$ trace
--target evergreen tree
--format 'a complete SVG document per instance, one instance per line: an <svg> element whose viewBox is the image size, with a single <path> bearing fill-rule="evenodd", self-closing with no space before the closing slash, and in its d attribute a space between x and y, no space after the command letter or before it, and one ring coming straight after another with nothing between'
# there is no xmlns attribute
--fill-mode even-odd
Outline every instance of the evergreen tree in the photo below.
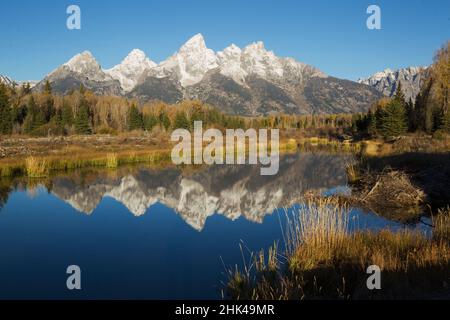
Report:
<svg viewBox="0 0 450 320"><path fill-rule="evenodd" d="M128 112L128 117L127 121L128 125L128 130L139 130L143 128L143 119L141 114L135 105L133 104L130 108Z"/></svg>
<svg viewBox="0 0 450 320"><path fill-rule="evenodd" d="M422 130L426 132L431 133L434 126L433 121L433 113L432 106L430 100L431 90L434 82L432 77L425 82L416 98L415 109L415 120L417 129Z"/></svg>
<svg viewBox="0 0 450 320"><path fill-rule="evenodd" d="M78 134L91 134L92 130L90 124L89 109L86 102L83 100L81 103L78 111L75 118L75 129Z"/></svg>
<svg viewBox="0 0 450 320"><path fill-rule="evenodd" d="M189 130L190 127L189 122L184 111L178 111L176 115L174 121L173 128L176 129L185 129Z"/></svg>
<svg viewBox="0 0 450 320"><path fill-rule="evenodd" d="M401 105L405 107L406 105L406 101L405 96L403 92L401 81L399 81L396 90L394 97L393 97L395 101L396 101L401 104Z"/></svg>
<svg viewBox="0 0 450 320"><path fill-rule="evenodd" d="M52 88L50 83L47 79L44 86L44 93L50 95L52 94Z"/></svg>
<svg viewBox="0 0 450 320"><path fill-rule="evenodd" d="M414 107L414 104L411 98L410 98L408 103L406 103L405 107L405 111L407 119L408 125L408 129L410 132L414 132L416 129L417 128L416 119Z"/></svg>
<svg viewBox="0 0 450 320"><path fill-rule="evenodd" d="M46 123L46 116L43 110L37 105L33 95L29 98L27 109L27 113L26 117L24 121L24 131L28 134L38 134L41 132L38 132L39 127L40 127Z"/></svg>
<svg viewBox="0 0 450 320"><path fill-rule="evenodd" d="M51 96L51 88L49 88L50 92L50 93L46 93L46 98L43 112L44 114L45 122L49 122L51 118L55 115L56 111L56 110L54 106L54 100L52 94Z"/></svg>
<svg viewBox="0 0 450 320"><path fill-rule="evenodd" d="M381 134L385 137L389 137L398 136L405 133L407 129L407 124L405 112L405 108L398 100L394 99L381 111L381 115L379 125L380 130Z"/></svg>
<svg viewBox="0 0 450 320"><path fill-rule="evenodd" d="M144 116L144 126L145 130L150 131L152 130L154 126L158 123L158 120L155 115L151 114Z"/></svg>
<svg viewBox="0 0 450 320"><path fill-rule="evenodd" d="M23 83L22 86L21 90L23 95L26 95L31 93L31 88L30 83L26 82L28 83Z"/></svg>
<svg viewBox="0 0 450 320"><path fill-rule="evenodd" d="M34 124L34 122L35 116L38 110L35 100L33 95L30 96L27 106L27 114L24 121L24 129L25 133L29 134L35 129Z"/></svg>
<svg viewBox="0 0 450 320"><path fill-rule="evenodd" d="M69 127L73 125L74 120L72 108L65 100L63 103L61 114L61 125L64 127Z"/></svg>
<svg viewBox="0 0 450 320"><path fill-rule="evenodd" d="M9 99L6 86L4 84L0 83L0 134L10 134L12 131L12 112L9 103Z"/></svg>
<svg viewBox="0 0 450 320"><path fill-rule="evenodd" d="M171 124L171 122L166 112L162 111L159 115L159 122L161 126L167 130L170 128Z"/></svg>
<svg viewBox="0 0 450 320"><path fill-rule="evenodd" d="M447 112L443 114L442 124L440 129L444 130L445 132L450 133L450 111L447 111Z"/></svg>
<svg viewBox="0 0 450 320"><path fill-rule="evenodd" d="M372 137L376 137L378 134L377 129L377 125L376 116L370 109L367 116L367 131L368 135Z"/></svg>

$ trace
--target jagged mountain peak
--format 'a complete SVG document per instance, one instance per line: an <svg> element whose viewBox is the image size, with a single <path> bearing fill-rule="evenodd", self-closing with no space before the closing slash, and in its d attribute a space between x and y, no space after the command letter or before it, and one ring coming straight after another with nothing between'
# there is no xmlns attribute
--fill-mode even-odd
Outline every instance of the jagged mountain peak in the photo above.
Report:
<svg viewBox="0 0 450 320"><path fill-rule="evenodd" d="M245 47L243 51L243 63L244 67L249 74L253 73L257 75L266 79L269 78L279 78L283 77L283 68L281 59L276 56L273 51L267 51L262 41L258 41L251 44Z"/></svg>
<svg viewBox="0 0 450 320"><path fill-rule="evenodd" d="M157 64L149 59L143 51L139 49L133 49L122 61L121 63L117 65L112 68L104 71L108 74L114 79L119 81L123 90L127 92L131 91L136 85L143 74L148 70L157 66Z"/></svg>
<svg viewBox="0 0 450 320"><path fill-rule="evenodd" d="M90 68L94 67L100 69L102 68L100 66L90 51L84 51L81 53L77 54L74 56L67 62L63 65L69 67L71 70L82 73L86 68Z"/></svg>
<svg viewBox="0 0 450 320"><path fill-rule="evenodd" d="M216 54L219 60L220 68L220 73L223 75L231 78L238 83L243 84L245 81L245 77L249 74L243 69L241 61L242 55L242 51L239 47L234 44L229 45L231 46L226 47L223 51L220 51Z"/></svg>
<svg viewBox="0 0 450 320"><path fill-rule="evenodd" d="M200 32L192 37L181 46L180 51L187 50L189 50L193 48L206 49L207 49L204 37L203 36Z"/></svg>
<svg viewBox="0 0 450 320"><path fill-rule="evenodd" d="M156 72L159 77L162 77L175 74L179 80L180 84L184 87L196 84L201 81L207 72L218 67L218 59L214 51L206 47L206 44L202 35L201 34L197 34L191 38L172 56L159 65Z"/></svg>
<svg viewBox="0 0 450 320"><path fill-rule="evenodd" d="M14 83L14 81L10 78L8 76L0 75L0 83L2 83L8 86L12 86Z"/></svg>
<svg viewBox="0 0 450 320"><path fill-rule="evenodd" d="M402 68L395 70L388 68L382 71L378 72L367 78L358 79L357 83L365 84L373 87L386 96L393 96L400 82L401 83L403 91L407 100L412 99L414 101L426 76L427 67L409 66L411 67Z"/></svg>

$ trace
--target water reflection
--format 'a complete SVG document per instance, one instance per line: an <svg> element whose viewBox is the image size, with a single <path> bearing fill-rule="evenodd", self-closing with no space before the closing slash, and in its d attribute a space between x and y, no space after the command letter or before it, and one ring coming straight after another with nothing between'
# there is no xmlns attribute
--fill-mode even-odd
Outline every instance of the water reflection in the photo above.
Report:
<svg viewBox="0 0 450 320"><path fill-rule="evenodd" d="M290 154L280 158L280 172L275 176L261 176L258 166L222 166L151 169L145 168L122 168L116 171L84 170L40 180L22 179L2 180L0 184L0 198L3 204L0 214L0 297L9 299L28 298L46 299L51 298L114 298L193 299L220 298L220 284L224 279L224 263L229 266L243 263L239 245L243 241L249 250L266 249L283 238L280 225L286 224L284 213L277 214L279 208L292 208L301 205L303 194L309 190L332 191L341 190L346 184L345 164L351 160L349 156L320 153L310 154ZM400 224L354 210L351 217L361 227L377 228L386 226L401 227ZM83 289L79 292L68 291L65 286L67 265L79 264L83 275Z"/></svg>
<svg viewBox="0 0 450 320"><path fill-rule="evenodd" d="M191 172L177 168L159 169L138 169L117 177L99 174L89 179L73 176L55 177L50 180L49 191L82 213L91 214L105 197L110 197L125 205L134 216L144 215L153 204L160 203L176 211L188 225L199 231L203 229L207 218L216 213L222 215L231 220L235 220L241 216L250 221L261 223L266 215L281 207L290 207L299 202L305 191L313 189L327 189L346 184L345 165L349 160L349 156L339 156L323 154L293 154L280 158L280 172L274 176L261 176L259 166L239 165L226 165L205 167Z"/></svg>

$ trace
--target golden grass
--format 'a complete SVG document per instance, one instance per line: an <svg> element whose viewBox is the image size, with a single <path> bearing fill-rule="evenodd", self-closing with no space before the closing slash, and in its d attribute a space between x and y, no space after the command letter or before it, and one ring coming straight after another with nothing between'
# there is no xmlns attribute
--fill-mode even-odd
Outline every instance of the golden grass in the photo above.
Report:
<svg viewBox="0 0 450 320"><path fill-rule="evenodd" d="M117 168L118 164L119 164L118 157L116 153L108 153L106 156L106 167L109 168Z"/></svg>
<svg viewBox="0 0 450 320"><path fill-rule="evenodd" d="M49 167L48 162L46 159L42 159L35 157L27 157L25 161L26 171L28 176L33 178L44 177L48 175L49 171Z"/></svg>
<svg viewBox="0 0 450 320"><path fill-rule="evenodd" d="M64 171L90 167L104 167L112 169L116 168L123 164L136 164L140 163L151 164L158 164L170 161L170 153L165 150L155 150L147 151L143 151L105 152L88 152L80 153L64 156L43 156L39 157L35 156L28 157L24 160L18 161L4 161L0 162L0 176L19 176L24 174L30 177L43 177L48 176L51 172Z"/></svg>
<svg viewBox="0 0 450 320"><path fill-rule="evenodd" d="M354 183L360 180L360 174L358 166L354 163L348 163L346 166L346 170L347 178L349 183Z"/></svg>
<svg viewBox="0 0 450 320"><path fill-rule="evenodd" d="M310 299L323 298L344 299L438 297L448 291L446 284L450 279L450 250L448 234L450 220L447 215L442 221L447 231L436 232L431 240L421 233L407 230L396 232L385 230L377 232L349 232L348 209L330 200L320 200L300 208L289 221L285 239L286 253L269 253L268 259L263 259L264 253L252 257L253 261L243 272L238 270L230 271L226 291L229 298L236 299ZM368 276L366 272L367 267L374 264L380 267L382 272L382 290L368 291L366 284Z"/></svg>

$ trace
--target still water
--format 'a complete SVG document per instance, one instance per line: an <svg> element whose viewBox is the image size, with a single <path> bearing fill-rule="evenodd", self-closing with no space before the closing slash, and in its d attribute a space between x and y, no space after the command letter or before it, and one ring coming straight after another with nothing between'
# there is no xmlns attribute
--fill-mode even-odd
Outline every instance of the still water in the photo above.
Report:
<svg viewBox="0 0 450 320"><path fill-rule="evenodd" d="M137 168L123 168L116 172L86 170L49 178L42 181L2 181L0 191L0 299L6 299L72 299L220 299L226 268L243 264L241 244L251 251L256 251L282 241L282 229L286 222L284 209L301 206L303 194L311 190L326 192L344 190L346 185L345 165L351 160L350 156L321 153L290 154L280 158L280 172L274 176L260 176L259 167L245 165L235 166L227 165L198 168L167 168L159 169ZM355 209L350 213L360 228L374 229L383 227L402 228L402 225ZM69 291L66 286L66 267L77 264L81 269L81 290Z"/></svg>

